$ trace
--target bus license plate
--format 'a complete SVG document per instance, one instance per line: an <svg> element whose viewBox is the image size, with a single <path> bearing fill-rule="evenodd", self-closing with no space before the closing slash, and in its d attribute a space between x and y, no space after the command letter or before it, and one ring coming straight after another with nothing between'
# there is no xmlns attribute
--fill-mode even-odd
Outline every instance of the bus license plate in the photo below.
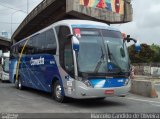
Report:
<svg viewBox="0 0 160 119"><path fill-rule="evenodd" d="M105 90L105 94L114 94L114 90Z"/></svg>

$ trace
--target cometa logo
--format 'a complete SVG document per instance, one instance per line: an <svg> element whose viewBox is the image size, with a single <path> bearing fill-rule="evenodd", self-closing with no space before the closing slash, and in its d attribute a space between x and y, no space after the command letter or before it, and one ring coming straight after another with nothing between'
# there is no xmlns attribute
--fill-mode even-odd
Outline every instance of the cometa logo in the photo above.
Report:
<svg viewBox="0 0 160 119"><path fill-rule="evenodd" d="M44 58L41 58L41 57L38 59L33 59L33 56L30 61L31 66L38 65L44 65Z"/></svg>

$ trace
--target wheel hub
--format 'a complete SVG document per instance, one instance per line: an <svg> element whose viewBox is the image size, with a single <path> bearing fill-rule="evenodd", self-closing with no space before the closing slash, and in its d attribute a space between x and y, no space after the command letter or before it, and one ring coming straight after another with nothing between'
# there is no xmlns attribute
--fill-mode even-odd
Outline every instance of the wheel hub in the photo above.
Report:
<svg viewBox="0 0 160 119"><path fill-rule="evenodd" d="M56 87L56 97L60 99L62 97L61 94L61 87L62 86L58 85Z"/></svg>
<svg viewBox="0 0 160 119"><path fill-rule="evenodd" d="M19 88L21 88L21 83L20 79L18 84Z"/></svg>

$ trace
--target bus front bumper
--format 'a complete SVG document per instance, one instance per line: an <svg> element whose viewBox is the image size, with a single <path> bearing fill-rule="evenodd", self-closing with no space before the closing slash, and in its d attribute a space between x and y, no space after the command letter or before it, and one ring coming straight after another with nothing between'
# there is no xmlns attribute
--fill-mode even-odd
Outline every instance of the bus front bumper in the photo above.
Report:
<svg viewBox="0 0 160 119"><path fill-rule="evenodd" d="M108 88L95 88L89 87L82 85L77 86L75 96L74 98L81 99L96 98L109 97L120 96L124 96L128 94L129 94L130 88L130 82L128 85L120 87Z"/></svg>

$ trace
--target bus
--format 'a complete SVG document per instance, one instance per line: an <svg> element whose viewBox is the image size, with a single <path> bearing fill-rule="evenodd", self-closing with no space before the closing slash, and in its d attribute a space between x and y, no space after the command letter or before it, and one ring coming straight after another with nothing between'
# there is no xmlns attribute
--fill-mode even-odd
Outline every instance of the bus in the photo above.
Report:
<svg viewBox="0 0 160 119"><path fill-rule="evenodd" d="M1 58L1 62L2 68L0 72L0 79L3 81L1 82L5 81L9 81L9 62L10 52L5 52L7 53L3 53Z"/></svg>
<svg viewBox="0 0 160 119"><path fill-rule="evenodd" d="M123 39L120 31L104 23L86 20L63 20L53 24L46 28L28 37L23 39L16 43L11 47L10 68L10 81L13 82L18 89L22 89L25 87L27 87L51 93L53 98L54 99L59 102L65 102L68 98L83 99L104 99L105 97L118 96L125 96L128 92L130 88L130 62L126 45L125 41L130 42L131 40L135 41L136 50L140 50L140 45L133 39L129 37L129 36Z"/></svg>

